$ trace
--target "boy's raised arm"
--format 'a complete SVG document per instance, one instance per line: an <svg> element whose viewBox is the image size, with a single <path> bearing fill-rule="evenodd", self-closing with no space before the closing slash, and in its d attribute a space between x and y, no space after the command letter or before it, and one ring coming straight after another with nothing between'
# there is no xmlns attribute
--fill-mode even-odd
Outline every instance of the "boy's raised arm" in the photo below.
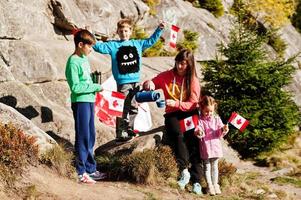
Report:
<svg viewBox="0 0 301 200"><path fill-rule="evenodd" d="M148 38L144 40L143 41L142 50L143 50L152 46L156 43L162 34L163 30L165 26L165 23L164 22L160 22L160 23L154 33Z"/></svg>
<svg viewBox="0 0 301 200"><path fill-rule="evenodd" d="M111 54L111 53L110 43L108 42L101 42L97 41L95 45L93 45L94 52L95 51L99 53L106 54Z"/></svg>

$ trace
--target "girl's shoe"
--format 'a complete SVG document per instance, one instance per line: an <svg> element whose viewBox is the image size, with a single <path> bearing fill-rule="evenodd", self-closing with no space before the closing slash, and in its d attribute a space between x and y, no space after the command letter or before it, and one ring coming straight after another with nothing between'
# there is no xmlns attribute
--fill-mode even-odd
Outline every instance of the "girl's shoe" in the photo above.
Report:
<svg viewBox="0 0 301 200"><path fill-rule="evenodd" d="M190 174L188 170L189 169L184 169L181 174L181 177L179 181L177 182L179 187L180 187L181 190L184 190L186 185L189 183L190 178Z"/></svg>
<svg viewBox="0 0 301 200"><path fill-rule="evenodd" d="M215 184L214 187L215 193L217 194L221 194L221 190L219 184Z"/></svg>
<svg viewBox="0 0 301 200"><path fill-rule="evenodd" d="M214 186L213 185L209 185L208 188L208 193L212 196L216 195Z"/></svg>
<svg viewBox="0 0 301 200"><path fill-rule="evenodd" d="M202 190L202 188L200 184L198 183L194 183L193 185L192 192L198 195L203 195Z"/></svg>
<svg viewBox="0 0 301 200"><path fill-rule="evenodd" d="M79 181L82 183L90 184L94 184L97 182L91 178L87 173L83 173L85 174L79 175Z"/></svg>

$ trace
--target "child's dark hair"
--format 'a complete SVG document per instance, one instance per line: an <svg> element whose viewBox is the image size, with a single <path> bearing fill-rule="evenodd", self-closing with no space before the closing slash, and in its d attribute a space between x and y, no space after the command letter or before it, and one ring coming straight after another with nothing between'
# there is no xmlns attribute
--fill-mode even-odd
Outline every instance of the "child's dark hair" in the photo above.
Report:
<svg viewBox="0 0 301 200"><path fill-rule="evenodd" d="M188 65L187 69L186 78L186 85L189 96L188 97L190 96L191 92L191 85L190 87L193 78L197 77L195 66L195 61L194 56L192 51L188 49L183 49L176 55L175 59L175 63L176 61L174 68L173 68L176 73L177 67L176 69L177 63L178 63L182 61L186 60Z"/></svg>
<svg viewBox="0 0 301 200"><path fill-rule="evenodd" d="M214 106L216 111L217 107L217 103L213 97L209 96L203 96L200 98L200 102L199 105L201 109L201 110L208 106Z"/></svg>
<svg viewBox="0 0 301 200"><path fill-rule="evenodd" d="M81 41L83 44L87 44L92 45L96 43L96 40L92 33L91 34L88 30L84 29L81 29L83 30L79 30L74 36L74 39L75 47L78 47L78 45Z"/></svg>
<svg viewBox="0 0 301 200"><path fill-rule="evenodd" d="M131 19L127 18L124 18L120 20L117 22L117 31L119 29L127 26L131 28L129 29L132 29L133 23Z"/></svg>

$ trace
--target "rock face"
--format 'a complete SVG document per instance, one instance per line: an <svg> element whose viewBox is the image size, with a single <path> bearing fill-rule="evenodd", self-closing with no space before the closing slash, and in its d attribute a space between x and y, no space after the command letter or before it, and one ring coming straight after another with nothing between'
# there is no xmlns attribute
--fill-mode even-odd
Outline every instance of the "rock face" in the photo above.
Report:
<svg viewBox="0 0 301 200"><path fill-rule="evenodd" d="M116 23L123 16L128 16L132 18L150 34L154 31L160 19L177 24L182 30L186 29L199 32L199 47L196 53L197 60L209 60L214 58L216 54L216 44L228 42L229 31L232 26L233 17L228 13L233 1L227 0L223 2L226 8L225 15L217 20L208 10L194 8L188 1L178 0L161 0L161 4L156 7L156 16L149 15L150 8L140 0L130 0L126 1L114 0L21 0L0 1L0 102L9 105L11 109L5 108L5 113L12 116L19 113L25 117L3 119L2 114L5 105L1 104L1 121L13 120L16 124L30 123L23 118L27 117L37 128L31 128L28 133L38 135L46 146L52 143L47 134L56 139L62 139L74 143L74 125L69 99L69 89L64 76L66 60L74 51L73 39L68 26L59 26L58 20L63 23L74 24L78 27L90 26L92 30L105 34L112 38L116 37ZM144 58L141 80L146 80L166 69L172 67L174 63L173 58ZM301 50L301 37L292 26L289 25L280 30L282 37L289 45L285 57L291 56ZM102 72L104 79L111 75L110 64L110 57L92 52L89 58L91 63L92 71L97 70ZM115 130L96 121L97 137L97 144L103 144L115 138ZM296 93L295 100L301 106L300 89L300 71L298 71L290 88ZM154 129L163 125L163 111L151 105L152 110L157 111L152 113ZM162 36L168 40L170 33L168 27ZM179 40L184 36L179 32Z"/></svg>

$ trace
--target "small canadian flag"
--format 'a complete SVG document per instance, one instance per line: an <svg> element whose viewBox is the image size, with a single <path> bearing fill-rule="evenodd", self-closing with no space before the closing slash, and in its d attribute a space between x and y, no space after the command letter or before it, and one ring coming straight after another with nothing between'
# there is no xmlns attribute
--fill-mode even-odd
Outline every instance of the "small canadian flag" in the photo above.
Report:
<svg viewBox="0 0 301 200"><path fill-rule="evenodd" d="M250 122L235 112L232 112L231 116L228 121L230 123L235 127L241 131L243 131L249 123Z"/></svg>
<svg viewBox="0 0 301 200"><path fill-rule="evenodd" d="M109 98L107 99L109 103L108 112L108 114L113 115L119 117L121 117L123 112L124 102L126 97L125 96L125 95L119 92L111 91L111 94Z"/></svg>
<svg viewBox="0 0 301 200"><path fill-rule="evenodd" d="M169 44L172 48L176 48L177 34L180 29L180 28L174 25L172 25L171 28L170 40Z"/></svg>
<svg viewBox="0 0 301 200"><path fill-rule="evenodd" d="M194 115L189 117L188 117L179 121L180 125L181 132L183 133L190 130L195 128L197 126L198 122L198 115Z"/></svg>

